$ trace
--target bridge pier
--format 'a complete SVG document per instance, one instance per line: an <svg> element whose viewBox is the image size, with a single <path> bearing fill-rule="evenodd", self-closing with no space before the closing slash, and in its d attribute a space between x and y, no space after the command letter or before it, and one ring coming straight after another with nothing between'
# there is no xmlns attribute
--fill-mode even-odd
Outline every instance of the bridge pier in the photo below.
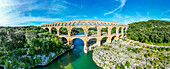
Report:
<svg viewBox="0 0 170 69"><path fill-rule="evenodd" d="M87 49L88 45L88 42L86 41L84 41L84 53L88 53L88 49L87 51L88 47Z"/></svg>

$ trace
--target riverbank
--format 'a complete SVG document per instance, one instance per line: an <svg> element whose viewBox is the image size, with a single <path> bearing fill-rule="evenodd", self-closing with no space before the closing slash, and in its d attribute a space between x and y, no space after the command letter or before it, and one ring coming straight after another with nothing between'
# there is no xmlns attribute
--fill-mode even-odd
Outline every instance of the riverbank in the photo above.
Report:
<svg viewBox="0 0 170 69"><path fill-rule="evenodd" d="M96 64L98 66L105 69L121 68L126 69L139 68L152 68L150 69L159 68L170 68L170 61L167 59L170 59L170 48L169 46L163 47L165 46L157 46L149 45L145 46L135 42L128 39L119 39L121 40L114 41L110 44L105 44L101 46L98 46L94 47L93 51L93 55L92 56L93 60Z"/></svg>
<svg viewBox="0 0 170 69"><path fill-rule="evenodd" d="M39 55L37 55L33 56L34 59L39 58L40 58L40 60L39 64L33 65L35 66L30 65L29 68L33 68L39 66L45 66L49 64L58 57L62 55L66 52L74 48L74 46L73 44L70 48L66 49L62 48L61 51L62 52L55 52L57 53L50 52L52 53L48 54L52 56ZM9 69L5 67L5 65L0 65L2 67L5 69ZM27 57L29 57L28 55Z"/></svg>

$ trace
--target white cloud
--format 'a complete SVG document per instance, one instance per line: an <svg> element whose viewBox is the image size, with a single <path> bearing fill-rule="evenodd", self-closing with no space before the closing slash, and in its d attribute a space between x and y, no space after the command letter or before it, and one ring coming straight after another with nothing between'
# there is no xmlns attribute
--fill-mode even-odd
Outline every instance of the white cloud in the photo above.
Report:
<svg viewBox="0 0 170 69"><path fill-rule="evenodd" d="M33 22L51 22L59 20L62 20L59 18L51 18L37 17L30 16L32 15L30 13L29 16L24 16L24 14L23 14L27 9L30 10L37 9L41 7L31 5L30 4L34 3L35 2L37 1L26 1L22 2L17 0L0 0L0 26L19 25L25 23L27 25L28 25ZM21 9L21 7L25 6L29 5L30 5L31 6L29 6L24 9L25 10Z"/></svg>
<svg viewBox="0 0 170 69"><path fill-rule="evenodd" d="M94 17L94 19L97 19L97 17Z"/></svg>
<svg viewBox="0 0 170 69"><path fill-rule="evenodd" d="M170 21L170 18L162 18L162 20L166 20Z"/></svg>
<svg viewBox="0 0 170 69"><path fill-rule="evenodd" d="M109 12L103 14L106 15L110 14L120 9L121 10L124 6L126 2L126 0L117 0L115 1L119 1L121 4L115 9Z"/></svg>

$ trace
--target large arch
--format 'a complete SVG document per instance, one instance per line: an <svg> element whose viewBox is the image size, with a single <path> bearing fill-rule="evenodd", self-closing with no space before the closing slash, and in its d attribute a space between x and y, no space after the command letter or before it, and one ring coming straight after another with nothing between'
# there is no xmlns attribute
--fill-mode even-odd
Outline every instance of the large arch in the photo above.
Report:
<svg viewBox="0 0 170 69"><path fill-rule="evenodd" d="M61 27L59 30L59 34L62 35L68 35L68 32L66 27Z"/></svg>
<svg viewBox="0 0 170 69"><path fill-rule="evenodd" d="M80 35L85 35L85 33L84 29L78 26L71 29L71 36Z"/></svg>
<svg viewBox="0 0 170 69"><path fill-rule="evenodd" d="M92 38L88 40L88 47L97 43L97 38Z"/></svg>
<svg viewBox="0 0 170 69"><path fill-rule="evenodd" d="M116 36L114 36L111 38L111 42L113 42L114 41Z"/></svg>
<svg viewBox="0 0 170 69"><path fill-rule="evenodd" d="M66 38L65 37L61 37L61 39L62 39L64 44L67 44L68 42Z"/></svg>
<svg viewBox="0 0 170 69"><path fill-rule="evenodd" d="M47 28L45 28L45 32L49 32L49 29Z"/></svg>
<svg viewBox="0 0 170 69"><path fill-rule="evenodd" d="M101 45L106 42L107 42L108 37L103 37L101 41Z"/></svg>
<svg viewBox="0 0 170 69"><path fill-rule="evenodd" d="M89 27L88 32L88 36L95 36L99 33L97 33L97 30L98 32L97 27L91 26L93 27Z"/></svg>
<svg viewBox="0 0 170 69"><path fill-rule="evenodd" d="M113 27L111 31L111 34L116 34L116 27Z"/></svg>
<svg viewBox="0 0 170 69"><path fill-rule="evenodd" d="M51 28L51 33L53 34L57 34L57 29L54 27Z"/></svg>
<svg viewBox="0 0 170 69"><path fill-rule="evenodd" d="M119 33L121 33L121 31L122 27L119 28Z"/></svg>
<svg viewBox="0 0 170 69"><path fill-rule="evenodd" d="M106 27L102 27L101 31L101 35L108 34L108 27L104 26Z"/></svg>

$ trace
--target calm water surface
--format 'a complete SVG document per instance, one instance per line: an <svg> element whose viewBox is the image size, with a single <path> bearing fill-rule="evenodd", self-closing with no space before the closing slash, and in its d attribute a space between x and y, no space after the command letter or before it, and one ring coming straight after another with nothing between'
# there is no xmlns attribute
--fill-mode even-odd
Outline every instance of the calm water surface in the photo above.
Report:
<svg viewBox="0 0 170 69"><path fill-rule="evenodd" d="M69 51L66 53L62 55L56 59L51 63L48 65L44 67L35 68L38 69L102 69L100 68L93 62L92 57L92 52L90 52L86 54L85 54L83 50L84 46L83 46L84 44L82 40L80 39L78 39L76 38L73 44L74 44L74 49Z"/></svg>

